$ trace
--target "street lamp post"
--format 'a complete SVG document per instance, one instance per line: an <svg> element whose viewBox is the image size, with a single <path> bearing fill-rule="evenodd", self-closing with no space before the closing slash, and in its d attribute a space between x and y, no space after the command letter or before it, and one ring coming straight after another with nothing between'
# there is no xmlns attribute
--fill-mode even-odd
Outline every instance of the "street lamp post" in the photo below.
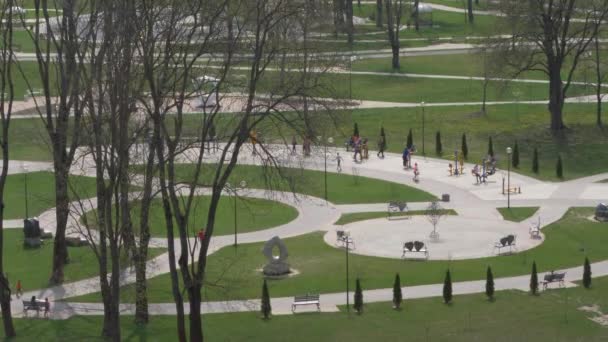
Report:
<svg viewBox="0 0 608 342"><path fill-rule="evenodd" d="M507 187L507 193L508 207L510 210L510 194L511 190L510 185L510 176L511 162L512 149L511 147L507 147L506 152L508 156L508 168Z"/></svg>
<svg viewBox="0 0 608 342"><path fill-rule="evenodd" d="M349 235L350 235L348 231L346 231L345 234L345 241L346 249L345 247L346 257L346 295L347 313L350 313L350 304L349 283L349 246L350 242Z"/></svg>
<svg viewBox="0 0 608 342"><path fill-rule="evenodd" d="M25 213L25 219L29 219L28 197L28 184L27 177L28 169L24 166L23 165L24 183L24 193Z"/></svg>
<svg viewBox="0 0 608 342"><path fill-rule="evenodd" d="M425 112L424 107L425 103L424 101L419 105L421 105L422 113L422 152L425 157Z"/></svg>
<svg viewBox="0 0 608 342"><path fill-rule="evenodd" d="M328 151L327 150L328 144L333 144L334 140L333 141L333 137L328 137L326 142L324 142L324 198L327 203L328 199L328 193L327 172L327 155Z"/></svg>
<svg viewBox="0 0 608 342"><path fill-rule="evenodd" d="M237 234L238 236L238 230L237 207L237 202L238 192L239 188L241 190L245 189L247 185L246 181L242 180L239 184L239 186L235 186L233 187L230 183L226 183L225 188L227 191L232 193L234 198L234 247L236 248L238 245Z"/></svg>

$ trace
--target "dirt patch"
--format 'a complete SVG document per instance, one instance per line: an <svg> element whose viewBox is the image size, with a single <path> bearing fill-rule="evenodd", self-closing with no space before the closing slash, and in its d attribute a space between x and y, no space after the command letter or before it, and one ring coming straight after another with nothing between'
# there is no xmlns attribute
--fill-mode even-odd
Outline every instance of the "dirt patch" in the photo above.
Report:
<svg viewBox="0 0 608 342"><path fill-rule="evenodd" d="M598 305L594 304L595 305L585 306L579 307L578 310L581 311L591 313L595 315L592 317L588 317L590 320L600 325L604 326L608 326L608 314L604 314L600 309Z"/></svg>

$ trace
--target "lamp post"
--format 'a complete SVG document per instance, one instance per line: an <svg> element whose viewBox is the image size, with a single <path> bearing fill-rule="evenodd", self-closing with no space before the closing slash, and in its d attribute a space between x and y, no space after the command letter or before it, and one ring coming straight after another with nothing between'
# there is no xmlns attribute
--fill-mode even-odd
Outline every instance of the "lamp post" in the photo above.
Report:
<svg viewBox="0 0 608 342"><path fill-rule="evenodd" d="M328 198L328 192L327 173L327 150L328 144L333 144L334 140L333 137L328 137L326 142L324 142L324 198L327 204Z"/></svg>
<svg viewBox="0 0 608 342"><path fill-rule="evenodd" d="M424 107L425 103L423 100L420 105L422 110L422 153L425 157L425 112Z"/></svg>
<svg viewBox="0 0 608 342"><path fill-rule="evenodd" d="M347 313L350 313L350 304L349 283L349 255L350 233L347 231L345 231L345 241L346 249L345 247L346 257L346 295Z"/></svg>
<svg viewBox="0 0 608 342"><path fill-rule="evenodd" d="M226 183L225 188L228 192L233 194L234 200L234 247L236 248L238 245L237 237L238 231L237 207L237 205L238 189L242 190L244 189L248 186L247 185L246 181L242 180L239 184L239 186L235 186L233 187L230 183Z"/></svg>
<svg viewBox="0 0 608 342"><path fill-rule="evenodd" d="M27 176L28 170L26 166L25 165L22 167L24 178L24 193L25 213L25 219L29 219L28 196L28 185Z"/></svg>
<svg viewBox="0 0 608 342"><path fill-rule="evenodd" d="M510 177L511 161L512 149L511 147L507 147L506 152L508 156L508 168L507 187L507 193L508 207L510 210L510 194L511 190L510 185Z"/></svg>

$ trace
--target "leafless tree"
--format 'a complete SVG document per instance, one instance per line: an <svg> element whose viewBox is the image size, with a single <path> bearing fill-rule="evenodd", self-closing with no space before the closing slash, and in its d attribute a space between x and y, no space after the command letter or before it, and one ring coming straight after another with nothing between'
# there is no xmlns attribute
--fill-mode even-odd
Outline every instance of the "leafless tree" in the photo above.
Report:
<svg viewBox="0 0 608 342"><path fill-rule="evenodd" d="M376 25L378 28L382 28L383 26L383 1L381 0L377 0L376 3Z"/></svg>
<svg viewBox="0 0 608 342"><path fill-rule="evenodd" d="M391 46L392 52L392 66L394 70L400 70L400 41L399 37L401 25L401 18L402 18L404 9L403 4L403 0L385 0L385 4L387 16L387 27L388 39Z"/></svg>
<svg viewBox="0 0 608 342"><path fill-rule="evenodd" d="M544 72L549 78L549 97L550 127L555 132L564 129L563 112L564 103L574 75L582 56L597 36L599 23L604 21L608 13L608 0L601 0L597 3L580 0L533 0L523 3L504 0L499 3L499 10L506 15L505 23L509 23L513 31L513 36L510 42L502 41L496 46L502 53L504 63L512 68L515 77L524 71L535 70Z"/></svg>
<svg viewBox="0 0 608 342"><path fill-rule="evenodd" d="M346 20L347 40L348 44L352 45L354 42L354 31L355 33L354 24L353 4L353 0L344 0L346 5L345 8Z"/></svg>
<svg viewBox="0 0 608 342"><path fill-rule="evenodd" d="M4 194L10 159L9 152L9 129L15 93L14 92L14 74L13 33L13 26L14 4L12 0L8 0L0 4L0 123L1 127L0 148L2 151L2 166L0 172L0 303L5 337L10 338L16 336L15 329L13 323L11 309L11 290L8 277L4 271L4 229L3 225L4 213Z"/></svg>
<svg viewBox="0 0 608 342"><path fill-rule="evenodd" d="M414 0L412 12L412 15L414 19L415 29L418 33L419 29L419 19L420 15L419 10L420 6L420 0Z"/></svg>
<svg viewBox="0 0 608 342"><path fill-rule="evenodd" d="M315 125L327 124L321 120L329 115L324 111L312 110L307 108L328 109L327 101L318 98L322 94L327 95L328 86L322 84L323 76L329 68L327 57L313 62L302 60L319 54L302 51L314 48L302 40L313 21L323 10L311 10L319 4L315 1L261 0L243 0L230 3L239 8L233 41L226 44L226 50L220 56L211 52L212 42L226 39L220 18L225 6L217 2L196 1L207 6L199 18L207 27L197 45L189 35L182 36L179 46L171 40L164 43L164 55L157 59L153 49L143 53L144 74L151 93L147 110L158 134L157 156L159 185L166 219L170 269L178 322L178 339L186 340L184 305L181 286L188 300L190 341L202 341L204 329L201 314L201 291L206 281L207 256L214 231L217 208L227 182L235 167L243 149L252 141L256 141L257 159L269 168L274 168L281 164L279 156L282 150L271 144L285 130L303 136L314 137ZM214 81L213 90L217 95L228 89L243 89L236 101L241 110L228 116L220 114L217 106L203 110L200 130L196 128L192 144L185 144L185 107L197 93L191 86L192 80L213 74ZM192 227L189 220L194 211L194 199L204 171L212 177L204 181L211 191L203 241L195 239L197 228ZM203 164L212 124L217 128L222 144L212 164ZM233 57L246 56L246 81L242 82L230 73L236 72ZM178 178L176 165L185 159L192 164L192 172L186 180ZM287 69L283 84L268 82L281 74L282 67ZM282 31L286 23L292 23L291 35ZM160 77L168 67L172 78ZM282 52L286 49L287 62L281 61ZM209 63L204 57L210 56L216 63ZM260 138L260 131L264 131L264 139ZM227 98L220 98L226 105Z"/></svg>
<svg viewBox="0 0 608 342"><path fill-rule="evenodd" d="M90 2L73 0L58 2L43 0L34 0L36 24L28 30L34 45L39 77L42 84L42 101L33 96L37 93L30 87L30 91L36 103L38 112L48 133L53 159L55 184L56 228L53 255L53 267L49 283L58 284L64 282L64 265L69 261L65 236L69 213L69 188L68 183L69 171L74 159L74 154L81 140L81 126L84 104L80 99L83 69L86 65L83 60L95 43L91 41L93 26L83 23ZM54 16L58 9L62 12L62 17Z"/></svg>
<svg viewBox="0 0 608 342"><path fill-rule="evenodd" d="M438 233L436 231L436 227L439 222L443 216L445 216L443 209L438 202L434 201L428 207L425 211L425 215L430 223L433 225L433 232L431 232L431 238L436 238L438 237Z"/></svg>

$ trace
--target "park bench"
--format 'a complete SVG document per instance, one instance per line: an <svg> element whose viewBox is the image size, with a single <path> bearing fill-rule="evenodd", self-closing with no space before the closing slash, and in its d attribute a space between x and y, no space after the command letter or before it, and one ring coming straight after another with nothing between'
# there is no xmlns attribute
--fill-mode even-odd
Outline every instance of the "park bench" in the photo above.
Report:
<svg viewBox="0 0 608 342"><path fill-rule="evenodd" d="M345 247L349 246L350 249L355 249L354 241L348 232L347 232L343 230L337 230L336 233L336 245L340 246Z"/></svg>
<svg viewBox="0 0 608 342"><path fill-rule="evenodd" d="M418 256L422 255L425 260L428 259L429 255L428 249L423 242L417 241L411 241L403 243L403 248L402 259L406 259L407 257L411 255ZM421 258L416 258L419 259Z"/></svg>
<svg viewBox="0 0 608 342"><path fill-rule="evenodd" d="M409 209L406 202L395 201L391 201L388 205L387 212L387 219L390 220L392 216L394 216L399 213L406 213L410 210Z"/></svg>
<svg viewBox="0 0 608 342"><path fill-rule="evenodd" d="M501 250L508 248L510 254L516 247L516 236L514 235L508 235L508 236L501 238L494 246L494 250L497 251L497 255L498 255L502 254Z"/></svg>
<svg viewBox="0 0 608 342"><path fill-rule="evenodd" d="M300 305L315 305L317 306L317 310L320 311L320 305L319 294L307 294L303 295L299 295L294 297L294 300L292 304L292 312L294 312L295 314L296 307Z"/></svg>
<svg viewBox="0 0 608 342"><path fill-rule="evenodd" d="M549 272L551 273L545 274L544 279L542 282L543 290L547 290L549 284L554 283L558 283L560 287L564 287L564 281L566 273L567 272L560 273L556 273L553 271Z"/></svg>
<svg viewBox="0 0 608 342"><path fill-rule="evenodd" d="M33 301L29 300L24 300L22 301L23 305L23 310L25 315L27 315L27 311L34 310L38 313L45 310L45 301L43 300L37 300Z"/></svg>

